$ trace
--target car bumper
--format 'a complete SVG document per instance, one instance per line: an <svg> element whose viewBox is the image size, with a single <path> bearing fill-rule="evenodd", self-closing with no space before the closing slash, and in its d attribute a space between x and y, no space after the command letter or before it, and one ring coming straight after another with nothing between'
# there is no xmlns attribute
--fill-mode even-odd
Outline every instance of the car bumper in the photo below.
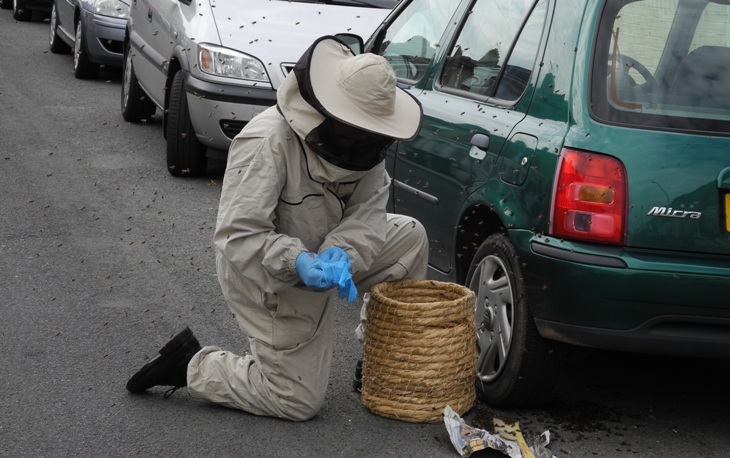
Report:
<svg viewBox="0 0 730 458"><path fill-rule="evenodd" d="M87 52L91 61L100 64L110 66L121 67L123 62L123 44L125 36L125 29L127 22L127 18L116 18L94 14L86 11L83 16L83 20L87 39Z"/></svg>
<svg viewBox="0 0 730 458"><path fill-rule="evenodd" d="M536 235L528 231L513 231L511 235L521 255L531 308L539 331L545 337L569 343L606 349L695 356L730 357L730 260L725 257L690 258L676 254L630 251L619 248L575 244Z"/></svg>
<svg viewBox="0 0 730 458"><path fill-rule="evenodd" d="M188 74L185 83L185 87L192 125L200 142L211 149L227 152L233 137L254 117L276 103L276 90L269 88L246 87L213 83L196 78Z"/></svg>

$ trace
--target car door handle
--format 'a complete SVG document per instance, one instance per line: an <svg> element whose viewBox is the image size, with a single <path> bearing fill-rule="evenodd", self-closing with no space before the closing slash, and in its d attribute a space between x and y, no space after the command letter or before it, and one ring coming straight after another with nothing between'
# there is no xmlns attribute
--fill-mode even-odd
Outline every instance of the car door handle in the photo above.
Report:
<svg viewBox="0 0 730 458"><path fill-rule="evenodd" d="M470 157L478 160L482 160L486 155L490 142L490 137L484 134L475 134L471 139L470 143L472 145L469 152Z"/></svg>
<svg viewBox="0 0 730 458"><path fill-rule="evenodd" d="M148 16L147 14L148 20L149 22L153 22L152 21L153 12L151 8L149 9L148 10Z"/></svg>

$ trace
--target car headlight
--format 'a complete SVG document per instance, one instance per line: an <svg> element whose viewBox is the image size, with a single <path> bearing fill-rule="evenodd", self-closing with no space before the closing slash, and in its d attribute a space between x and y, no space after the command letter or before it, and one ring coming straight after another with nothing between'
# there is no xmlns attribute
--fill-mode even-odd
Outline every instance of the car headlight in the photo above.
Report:
<svg viewBox="0 0 730 458"><path fill-rule="evenodd" d="M210 44L198 44L198 66L200 70L208 74L225 77L240 79L250 80L258 82L270 82L263 64L257 59L244 53Z"/></svg>
<svg viewBox="0 0 730 458"><path fill-rule="evenodd" d="M94 11L96 14L113 17L126 18L129 16L129 6L121 1L119 0L97 0L94 4Z"/></svg>

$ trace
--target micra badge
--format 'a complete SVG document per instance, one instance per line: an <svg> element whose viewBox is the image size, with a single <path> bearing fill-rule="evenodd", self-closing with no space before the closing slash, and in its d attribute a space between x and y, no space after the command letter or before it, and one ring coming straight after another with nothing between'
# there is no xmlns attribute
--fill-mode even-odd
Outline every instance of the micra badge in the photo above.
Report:
<svg viewBox="0 0 730 458"><path fill-rule="evenodd" d="M654 216L674 218L682 218L699 219L701 216L701 212L680 210L676 210L669 207L663 207L655 206L646 214L649 216Z"/></svg>

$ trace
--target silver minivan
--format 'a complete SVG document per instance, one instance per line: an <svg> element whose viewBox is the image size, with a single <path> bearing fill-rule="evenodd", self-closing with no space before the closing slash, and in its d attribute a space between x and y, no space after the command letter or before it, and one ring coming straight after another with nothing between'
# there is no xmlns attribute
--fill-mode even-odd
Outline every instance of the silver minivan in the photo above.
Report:
<svg viewBox="0 0 730 458"><path fill-rule="evenodd" d="M256 115L275 104L277 88L308 46L319 36L347 32L367 39L395 5L398 0L342 0L323 2L307 0L246 0L245 8L238 2L175 0L135 0L132 4L125 37L121 105L123 118L131 123L149 119L159 109L163 116L163 127L167 145L167 168L174 176L198 176L206 172L208 155L225 155L234 136Z"/></svg>

